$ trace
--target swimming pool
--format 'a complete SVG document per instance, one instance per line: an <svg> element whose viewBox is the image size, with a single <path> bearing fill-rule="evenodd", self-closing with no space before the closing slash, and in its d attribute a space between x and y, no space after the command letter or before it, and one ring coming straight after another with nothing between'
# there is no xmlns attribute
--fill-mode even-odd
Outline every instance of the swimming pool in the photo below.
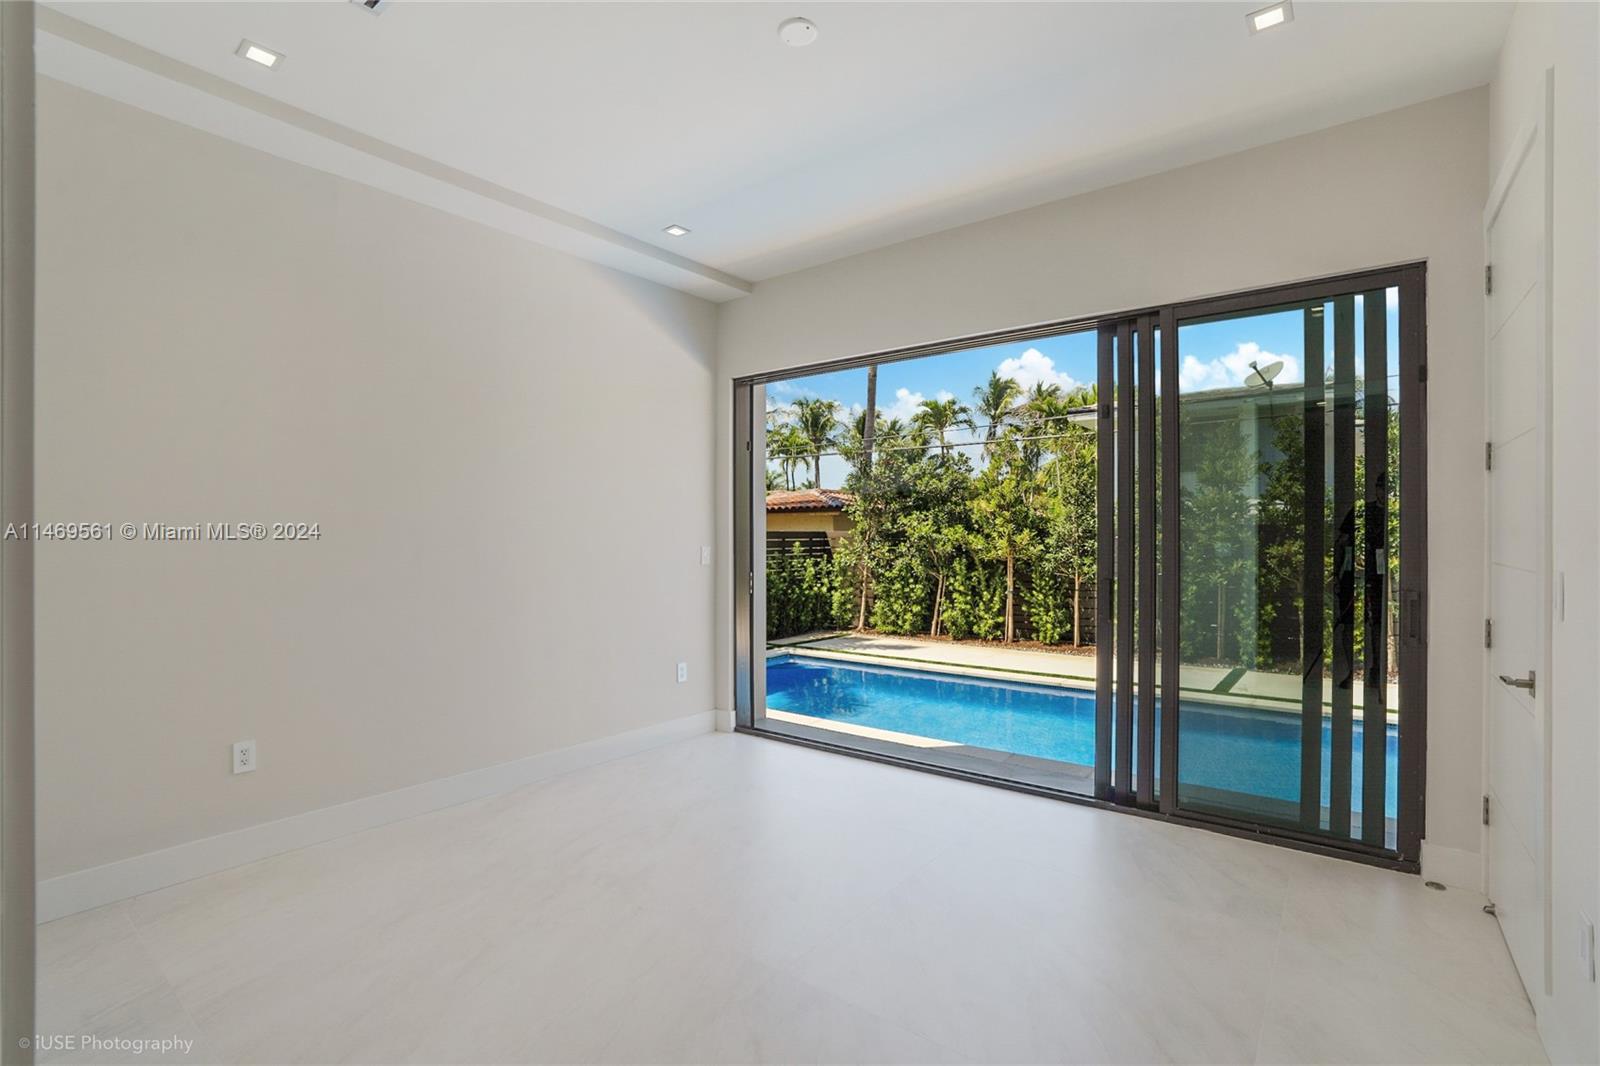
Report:
<svg viewBox="0 0 1600 1066"><path fill-rule="evenodd" d="M1093 690L958 676L899 668L782 655L767 660L767 706L771 709L993 750L1085 765L1094 762L1095 711ZM1191 786L1296 803L1299 796L1301 725L1300 714L1183 700L1179 756L1184 790ZM1386 817L1394 820L1397 811L1398 731L1393 723L1387 725ZM1354 729L1352 763L1352 811L1360 812L1363 739L1360 727ZM1322 746L1322 805L1328 805L1331 752L1331 724L1324 719Z"/></svg>

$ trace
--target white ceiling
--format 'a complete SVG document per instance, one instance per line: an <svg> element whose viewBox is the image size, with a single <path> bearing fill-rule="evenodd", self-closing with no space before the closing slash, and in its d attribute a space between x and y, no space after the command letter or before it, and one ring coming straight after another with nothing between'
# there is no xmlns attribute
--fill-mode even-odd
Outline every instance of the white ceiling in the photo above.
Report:
<svg viewBox="0 0 1600 1066"><path fill-rule="evenodd" d="M1298 3L1291 25L1251 37L1243 16L1263 3L1004 4L748 3L673 4L392 3L377 17L344 0L302 3L55 3L55 10L201 71L594 224L634 251L651 245L732 276L755 281L896 241L1428 99L1486 82L1509 17L1509 3ZM776 38L777 22L799 12L816 21L821 37L806 49L785 48ZM233 55L242 37L286 54L270 72ZM679 240L660 233L671 222L693 229Z"/></svg>

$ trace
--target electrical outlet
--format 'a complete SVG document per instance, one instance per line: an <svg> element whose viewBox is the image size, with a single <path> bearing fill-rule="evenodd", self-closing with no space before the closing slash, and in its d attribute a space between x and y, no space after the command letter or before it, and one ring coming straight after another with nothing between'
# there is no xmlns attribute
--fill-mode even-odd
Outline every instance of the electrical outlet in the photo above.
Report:
<svg viewBox="0 0 1600 1066"><path fill-rule="evenodd" d="M701 566L709 566L712 562L712 548L709 546L702 546L700 556Z"/></svg>
<svg viewBox="0 0 1600 1066"><path fill-rule="evenodd" d="M256 741L252 738L235 742L232 747L232 774L239 774L253 772L257 767Z"/></svg>
<svg viewBox="0 0 1600 1066"><path fill-rule="evenodd" d="M688 664L685 662L678 662L676 669L676 679L678 683L685 683L688 678Z"/></svg>

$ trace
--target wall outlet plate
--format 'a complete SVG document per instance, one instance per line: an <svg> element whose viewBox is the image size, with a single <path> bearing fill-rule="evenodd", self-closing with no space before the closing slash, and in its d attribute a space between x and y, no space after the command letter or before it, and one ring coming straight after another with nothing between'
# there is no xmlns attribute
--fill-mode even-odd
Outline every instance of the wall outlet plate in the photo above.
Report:
<svg viewBox="0 0 1600 1066"><path fill-rule="evenodd" d="M712 548L709 546L702 546L700 555L701 565L706 566L711 565L712 559Z"/></svg>
<svg viewBox="0 0 1600 1066"><path fill-rule="evenodd" d="M1595 936L1595 924L1585 913L1579 912L1578 945L1578 959L1586 979L1591 982L1596 981Z"/></svg>
<svg viewBox="0 0 1600 1066"><path fill-rule="evenodd" d="M238 774L252 772L257 768L256 741L252 738L235 742L232 747L232 774Z"/></svg>
<svg viewBox="0 0 1600 1066"><path fill-rule="evenodd" d="M688 664L685 662L678 662L676 669L676 679L678 683L685 683L688 678Z"/></svg>

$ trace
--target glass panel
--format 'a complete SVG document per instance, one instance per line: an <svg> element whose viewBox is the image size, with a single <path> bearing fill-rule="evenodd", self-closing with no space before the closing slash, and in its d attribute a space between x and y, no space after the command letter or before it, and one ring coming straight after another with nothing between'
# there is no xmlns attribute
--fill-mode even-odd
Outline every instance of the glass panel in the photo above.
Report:
<svg viewBox="0 0 1600 1066"><path fill-rule="evenodd" d="M1178 803L1183 807L1394 846L1397 737L1394 637L1398 561L1398 291L1393 289L1186 323L1179 326L1180 677ZM1384 816L1376 823L1362 816L1382 805Z"/></svg>
<svg viewBox="0 0 1600 1066"><path fill-rule="evenodd" d="M765 386L768 505L756 542L765 541L765 729L817 736L834 743L1076 792L1090 792L1096 755L1095 624L1097 517L1097 337L1081 331L773 382Z"/></svg>

